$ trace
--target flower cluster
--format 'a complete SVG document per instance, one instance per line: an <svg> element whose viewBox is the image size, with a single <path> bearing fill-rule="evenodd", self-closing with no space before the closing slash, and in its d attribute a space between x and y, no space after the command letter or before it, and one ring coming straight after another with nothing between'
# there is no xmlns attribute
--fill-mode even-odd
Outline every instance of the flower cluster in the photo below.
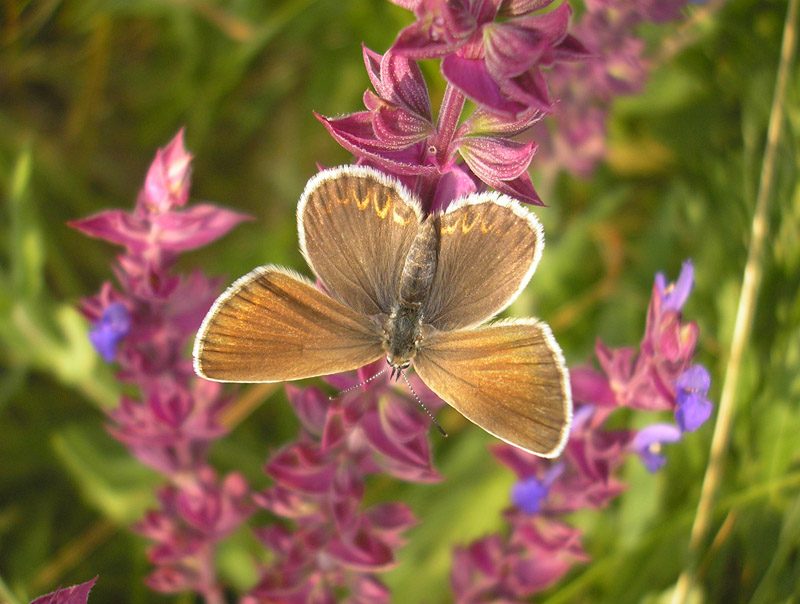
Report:
<svg viewBox="0 0 800 604"><path fill-rule="evenodd" d="M487 186L527 202L541 205L527 170L536 149L535 143L525 140L525 134L553 105L541 70L560 61L581 59L587 54L583 47L567 30L571 10L566 3L549 12L542 12L553 0L454 3L443 0L395 1L414 12L418 19L400 33L392 47L383 55L364 48L364 60L374 91L364 93L365 110L334 119L318 116L333 137L362 163L372 165L397 177L419 196L428 211L443 209L454 199ZM433 118L428 89L416 60L441 58L442 71L448 82L437 120ZM461 120L466 98L471 99L478 107L468 118Z"/></svg>
<svg viewBox="0 0 800 604"><path fill-rule="evenodd" d="M538 165L553 170L567 170L580 175L589 175L606 153L606 124L612 101L619 96L637 93L643 88L650 69L645 43L637 34L638 27L645 23L661 23L678 18L689 0L585 0L585 10L573 25L572 31L591 53L584 61L555 64L548 77L551 93L557 101L548 120L536 125L535 136L541 145Z"/></svg>
<svg viewBox="0 0 800 604"><path fill-rule="evenodd" d="M672 411L675 419L675 424L654 424L640 431L634 439L632 445L650 471L658 470L666 461L660 452L662 443L679 441L683 433L697 430L711 415L712 405L707 396L710 385L710 374L704 366L692 363L698 332L696 322L682 323L681 310L693 286L694 272L691 261L684 264L675 284L667 284L663 274L657 274L647 315L645 333L638 352L631 348L611 349L598 340L596 353L602 372L589 367L579 367L572 371L573 394L576 401L608 406L621 406L648 411Z"/></svg>
<svg viewBox="0 0 800 604"><path fill-rule="evenodd" d="M555 462L539 458L505 444L493 448L494 457L514 471L518 479L511 492L512 506L504 513L510 527L506 535L490 535L455 551L451 581L459 602L517 601L552 586L575 564L589 559L581 546L581 531L563 522L563 515L582 509L598 509L604 507L625 489L614 474L629 453L637 454L653 472L667 461L660 453L661 443L680 439L682 432L696 430L709 418L712 406L707 397L710 379L704 367L691 363L697 336L697 324L682 322L680 311L692 287L693 271L691 263L686 262L676 283L667 285L663 275L657 275L648 313L644 337L637 351L631 348L610 349L598 341L596 353L602 372L587 366L572 369L571 378L576 406L569 440L562 458ZM607 427L607 419L619 407L647 410L668 410L674 413L677 424L654 424L637 433L627 430L612 430Z"/></svg>
<svg viewBox="0 0 800 604"><path fill-rule="evenodd" d="M179 276L170 271L180 253L206 245L220 237L248 217L210 204L199 203L185 209L189 196L191 155L184 149L182 130L167 146L157 152L133 211L109 210L70 224L87 235L125 246L114 267L118 288L107 281L97 295L83 301L82 310L91 322L90 340L104 360L118 363L120 380L138 387L138 397L123 396L119 406L109 413L109 431L145 464L162 473L170 482L158 492L160 508L149 513L135 528L154 542L149 555L156 568L147 581L157 591L170 592L193 590L206 596L208 602L221 601L214 566L214 546L250 515L249 490L241 475L234 473L220 479L206 461L209 445L226 433L218 418L226 403L219 384L196 378L184 352L221 286L198 271Z"/></svg>
<svg viewBox="0 0 800 604"><path fill-rule="evenodd" d="M260 583L246 599L246 603L269 602L301 603L310 602L332 602L345 595L353 602L389 602L389 592L375 575L392 567L395 561L394 550L402 544L404 531L416 522L411 510L402 503L386 503L363 509L366 476L381 472L409 482L428 483L441 479L433 467L427 435L430 424L415 410L415 403L407 394L392 387L385 371L363 388L359 384L381 373L379 362L362 369L354 375L340 375L329 378L332 385L347 392L332 400L318 389L287 386L289 398L301 422L302 430L299 438L276 452L267 463L266 471L274 480L274 485L254 497L258 505L287 521L289 526L272 525L258 531L259 538L275 555L274 560L264 571ZM440 404L421 383L412 377L414 388L432 405Z"/></svg>

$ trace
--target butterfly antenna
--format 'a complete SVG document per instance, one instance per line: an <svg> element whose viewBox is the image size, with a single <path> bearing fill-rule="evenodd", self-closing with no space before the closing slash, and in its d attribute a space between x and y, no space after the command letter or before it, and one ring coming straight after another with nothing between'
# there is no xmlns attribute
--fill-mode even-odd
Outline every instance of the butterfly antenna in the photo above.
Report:
<svg viewBox="0 0 800 604"><path fill-rule="evenodd" d="M419 406L424 410L443 437L448 437L447 432L442 427L428 408L426 407L417 394L405 373L399 370L399 374L401 375L415 399Z"/></svg>
<svg viewBox="0 0 800 604"><path fill-rule="evenodd" d="M347 393L366 385L377 378L385 373L389 369L387 367L372 376L361 382L345 389L339 392L338 394L328 397L328 400L334 400L338 398Z"/></svg>

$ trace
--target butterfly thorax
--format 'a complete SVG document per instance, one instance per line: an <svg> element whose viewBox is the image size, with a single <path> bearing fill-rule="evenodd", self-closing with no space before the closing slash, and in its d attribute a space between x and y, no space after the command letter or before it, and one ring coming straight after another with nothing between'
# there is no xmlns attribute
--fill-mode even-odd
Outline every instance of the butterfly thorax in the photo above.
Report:
<svg viewBox="0 0 800 604"><path fill-rule="evenodd" d="M387 355L388 362L395 367L406 366L414 357L422 339L423 306L429 295L436 272L440 243L440 229L438 216L430 215L422 222L406 257L400 281L398 301L392 309L384 324L383 347Z"/></svg>

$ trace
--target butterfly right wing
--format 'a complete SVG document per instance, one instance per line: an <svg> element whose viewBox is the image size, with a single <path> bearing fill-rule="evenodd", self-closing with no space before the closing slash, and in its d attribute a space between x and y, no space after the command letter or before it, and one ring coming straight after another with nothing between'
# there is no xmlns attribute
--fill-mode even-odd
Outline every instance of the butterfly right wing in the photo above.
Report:
<svg viewBox="0 0 800 604"><path fill-rule="evenodd" d="M356 313L317 289L311 282L287 270L272 266L262 266L236 281L213 305L203 322L195 340L193 356L195 372L203 378L225 382L275 382L331 374L355 369L378 359L384 354L378 329L368 317Z"/></svg>
<svg viewBox="0 0 800 604"><path fill-rule="evenodd" d="M544 244L542 228L536 216L509 197L493 193L480 193L467 196L438 217L440 224L440 249L436 273L429 296L423 308L424 321L440 330L446 331L474 326L485 321L507 307L527 285L538 263Z"/></svg>
<svg viewBox="0 0 800 604"><path fill-rule="evenodd" d="M309 181L298 205L298 230L301 248L309 265L335 298L356 311L367 315L388 314L397 300L400 278L406 257L416 234L421 217L420 205L400 183L371 168L360 166L345 166L318 173Z"/></svg>
<svg viewBox="0 0 800 604"><path fill-rule="evenodd" d="M445 401L470 420L488 432L509 443L539 456L554 457L561 452L568 436L572 413L571 392L568 373L561 350L547 325L534 319L516 319L482 326L478 328L434 333L425 338L413 362L414 368L423 382Z"/></svg>

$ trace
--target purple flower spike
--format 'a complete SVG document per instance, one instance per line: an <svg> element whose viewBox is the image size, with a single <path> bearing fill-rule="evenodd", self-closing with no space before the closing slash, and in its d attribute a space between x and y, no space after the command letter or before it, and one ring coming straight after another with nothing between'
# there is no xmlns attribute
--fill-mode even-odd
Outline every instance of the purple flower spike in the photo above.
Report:
<svg viewBox="0 0 800 604"><path fill-rule="evenodd" d="M117 347L120 341L128 335L131 327L131 316L125 305L118 301L107 306L99 320L93 326L89 333L89 339L94 347L106 362L113 362L116 358Z"/></svg>
<svg viewBox="0 0 800 604"><path fill-rule="evenodd" d="M701 365L695 364L682 373L676 382L677 392L677 399L676 420L682 431L695 431L707 421L711 414L713 406L707 397L708 390L710 386L710 376L707 370Z"/></svg>
<svg viewBox="0 0 800 604"><path fill-rule="evenodd" d="M675 283L667 284L666 279L663 273L657 273L655 281L656 290L662 301L662 309L665 311L671 310L676 311L680 311L687 299L692 289L694 280L694 270L691 260L686 260L683 264L680 274Z"/></svg>
<svg viewBox="0 0 800 604"><path fill-rule="evenodd" d="M679 441L682 436L681 430L673 424L653 424L638 432L631 443L632 448L639 456L649 472L656 472L666 463L666 459L661 452L663 443L673 443Z"/></svg>

